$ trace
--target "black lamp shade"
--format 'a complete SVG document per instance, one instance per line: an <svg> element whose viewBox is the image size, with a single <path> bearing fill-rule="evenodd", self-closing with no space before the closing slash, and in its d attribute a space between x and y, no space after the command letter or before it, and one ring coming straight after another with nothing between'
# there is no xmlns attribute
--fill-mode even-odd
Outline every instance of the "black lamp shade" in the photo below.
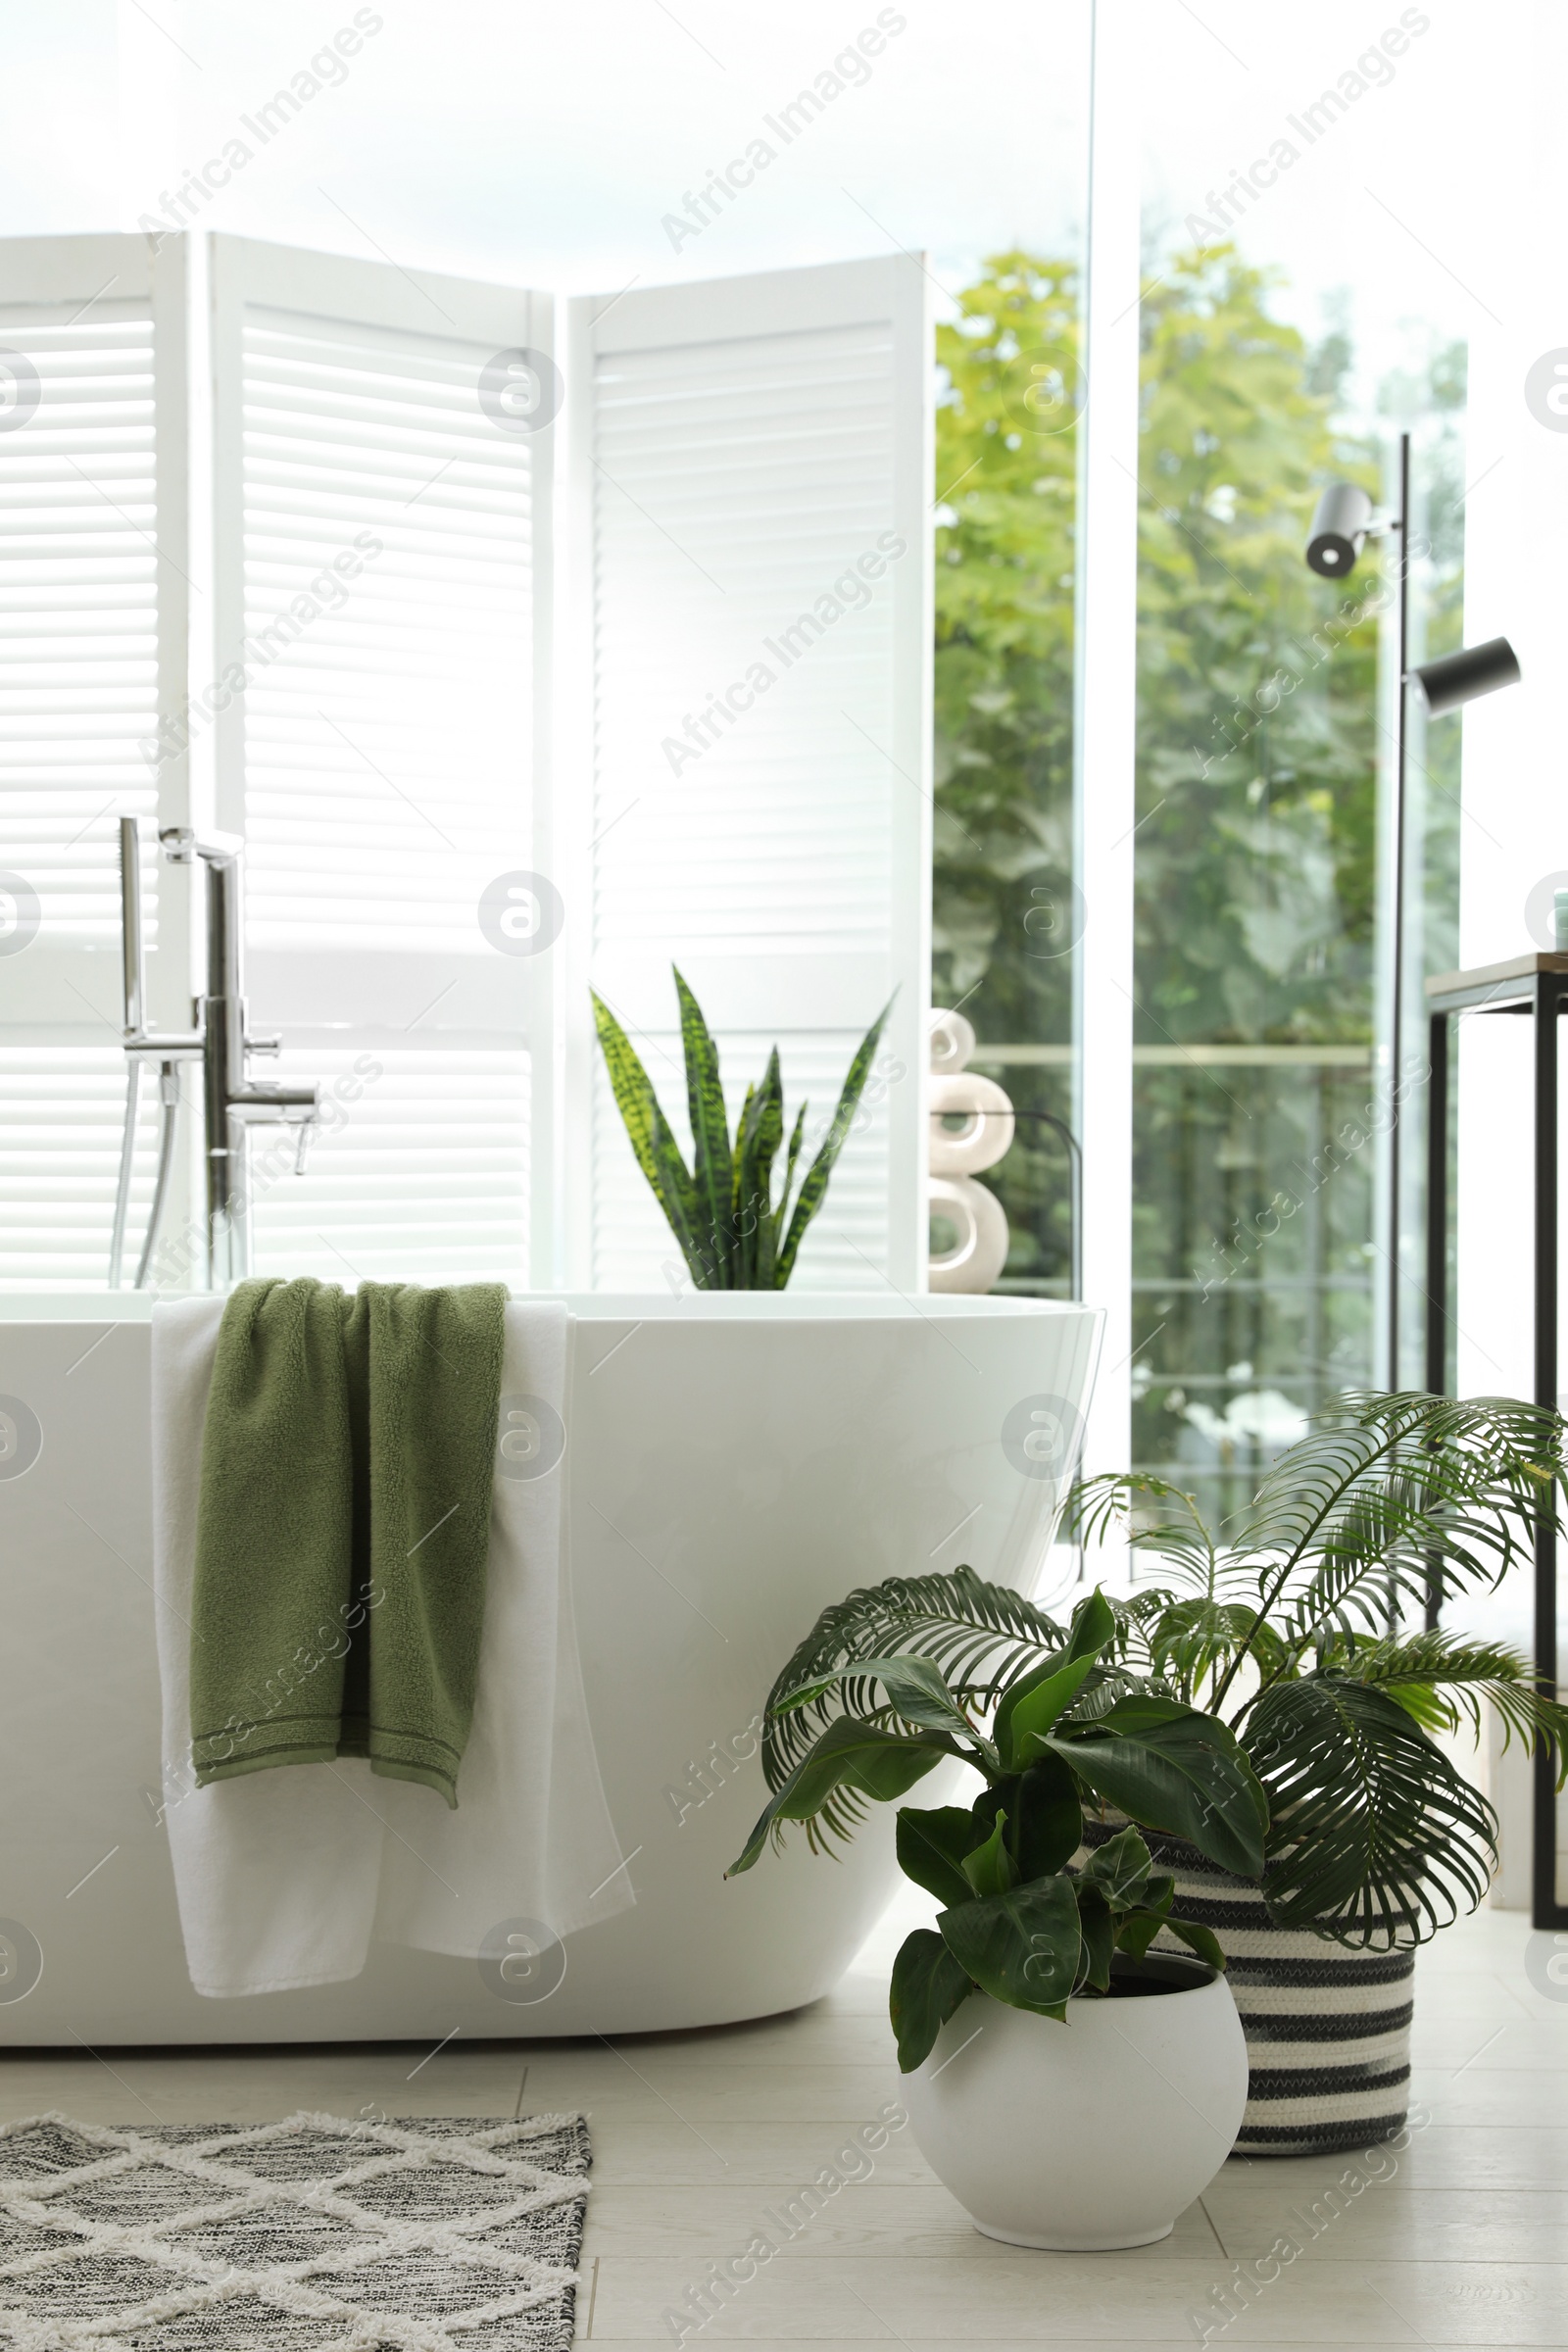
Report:
<svg viewBox="0 0 1568 2352"><path fill-rule="evenodd" d="M1348 483L1333 483L1322 492L1313 518L1306 549L1306 561L1310 568L1325 577L1339 578L1348 575L1359 556L1372 515L1372 500L1363 489Z"/></svg>
<svg viewBox="0 0 1568 2352"><path fill-rule="evenodd" d="M1482 696L1521 681L1522 673L1517 657L1507 638L1498 637L1418 667L1411 673L1423 692L1430 714L1437 715L1458 708Z"/></svg>

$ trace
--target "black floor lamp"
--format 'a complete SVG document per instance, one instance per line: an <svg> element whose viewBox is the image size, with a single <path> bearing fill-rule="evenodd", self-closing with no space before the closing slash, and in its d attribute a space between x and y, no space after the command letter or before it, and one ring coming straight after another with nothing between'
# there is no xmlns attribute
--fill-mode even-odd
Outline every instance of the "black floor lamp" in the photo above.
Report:
<svg viewBox="0 0 1568 2352"><path fill-rule="evenodd" d="M1398 691L1393 817L1394 915L1389 1114L1388 1298L1386 1387L1399 1387L1400 1253L1400 1161L1398 1060L1402 1040L1405 918L1406 782L1409 694L1412 683L1421 691L1429 716L1452 711L1483 695L1521 680L1520 665L1509 642L1501 636L1410 669L1409 649L1411 549L1409 540L1411 437L1407 431L1398 440L1398 514L1377 517L1368 492L1347 481L1328 484L1319 498L1305 551L1306 564L1323 578L1348 577L1368 538L1397 535L1400 545L1396 569Z"/></svg>

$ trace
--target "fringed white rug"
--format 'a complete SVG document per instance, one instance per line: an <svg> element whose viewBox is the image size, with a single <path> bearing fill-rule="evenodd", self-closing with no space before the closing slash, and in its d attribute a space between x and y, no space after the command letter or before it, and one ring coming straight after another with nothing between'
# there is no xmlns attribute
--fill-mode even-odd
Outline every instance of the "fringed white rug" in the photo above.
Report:
<svg viewBox="0 0 1568 2352"><path fill-rule="evenodd" d="M590 2147L584 2118L553 2116L515 2121L411 2119L367 2123L303 2113L273 2125L104 2129L51 2114L0 2129L0 2342L30 2352L560 2352L571 2342Z"/></svg>

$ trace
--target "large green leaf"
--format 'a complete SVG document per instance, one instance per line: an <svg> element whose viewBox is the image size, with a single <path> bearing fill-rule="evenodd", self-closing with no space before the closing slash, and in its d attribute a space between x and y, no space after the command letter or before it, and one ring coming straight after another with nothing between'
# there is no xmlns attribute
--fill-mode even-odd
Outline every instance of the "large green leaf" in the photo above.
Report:
<svg viewBox="0 0 1568 2352"><path fill-rule="evenodd" d="M965 1974L995 1998L1013 2007L1059 2017L1076 1982L1080 1953L1079 1913L1072 1880L1059 1875L944 1911L937 1922L945 1942Z"/></svg>
<svg viewBox="0 0 1568 2352"><path fill-rule="evenodd" d="M1173 1915L1164 1917L1163 1925L1167 1931L1189 1946L1200 1959L1222 1974L1226 1967L1226 1956L1212 1931L1204 1925L1187 1921Z"/></svg>
<svg viewBox="0 0 1568 2352"><path fill-rule="evenodd" d="M1038 1671L1009 1692L997 1711L996 1737L1005 1769L1018 1772L1045 1752L1047 1734L1071 1704L1096 1666L1093 1655L1080 1657L1049 1672Z"/></svg>
<svg viewBox="0 0 1568 2352"><path fill-rule="evenodd" d="M1272 1819L1264 1900L1280 1926L1312 1926L1348 1942L1385 1948L1421 1941L1484 1895L1495 1859L1493 1810L1388 1692L1334 1674L1272 1684L1259 1694L1245 1727L1248 1746L1268 1796Z"/></svg>
<svg viewBox="0 0 1568 2352"><path fill-rule="evenodd" d="M1152 1867L1151 1849L1135 1828L1129 1826L1098 1847L1078 1874L1079 1886L1097 1886L1114 1909L1137 1907L1146 1898Z"/></svg>
<svg viewBox="0 0 1568 2352"><path fill-rule="evenodd" d="M911 2073L928 2055L943 2026L974 1988L968 1977L936 1931L925 1929L911 1932L894 1960L890 1991L890 2016L897 2039L900 2070Z"/></svg>
<svg viewBox="0 0 1568 2352"><path fill-rule="evenodd" d="M715 1287L731 1287L734 1239L731 1194L731 1151L717 1051L698 1003L677 967L672 968L679 1004L687 1084L688 1110L693 1142L693 1176L705 1247L710 1251L715 1271Z"/></svg>
<svg viewBox="0 0 1568 2352"><path fill-rule="evenodd" d="M1007 1817L1004 1810L999 1810L993 1822L990 1835L962 1858L961 1869L971 1894L982 1897L1001 1894L1018 1883L1019 1873L1006 1844L1005 1836Z"/></svg>
<svg viewBox="0 0 1568 2352"><path fill-rule="evenodd" d="M704 1220L694 1180L687 1168L641 1061L612 1010L595 992L592 999L596 1028L618 1109L638 1164L655 1193L699 1288L715 1288L713 1253L703 1241Z"/></svg>
<svg viewBox="0 0 1568 2352"><path fill-rule="evenodd" d="M776 1285L782 1289L789 1280L802 1240L825 1194L830 1175L846 1140L871 1068L882 1031L892 1007L892 998L867 1032L852 1060L830 1127L805 1179L777 1260Z"/></svg>
<svg viewBox="0 0 1568 2352"><path fill-rule="evenodd" d="M838 1790L847 1789L882 1802L901 1796L954 1748L940 1736L926 1734L902 1738L847 1716L833 1722L763 1810L740 1857L730 1867L729 1876L753 1866L775 1823L789 1821L811 1822Z"/></svg>
<svg viewBox="0 0 1568 2352"><path fill-rule="evenodd" d="M1111 1959L1116 1939L1116 1925L1112 1910L1102 1891L1079 1879L1073 1883L1079 1915L1080 1944L1078 1989L1086 1987L1104 1994L1109 1988Z"/></svg>
<svg viewBox="0 0 1568 2352"><path fill-rule="evenodd" d="M959 1807L920 1808L901 1807L897 1817L897 1855L904 1874L949 1906L969 1900L973 1891L962 1870L962 1860L976 1841L976 1824L972 1812Z"/></svg>
<svg viewBox="0 0 1568 2352"><path fill-rule="evenodd" d="M1064 1869L1083 1840L1083 1814L1077 1787L1069 1768L1059 1756L1048 1753L1014 1780L1007 1783L1012 1847L1022 1881L1032 1881Z"/></svg>
<svg viewBox="0 0 1568 2352"><path fill-rule="evenodd" d="M892 1706L904 1720L973 1742L978 1739L974 1729L952 1693L939 1668L926 1658L903 1655L884 1658L871 1658L858 1663L858 1675L880 1683Z"/></svg>
<svg viewBox="0 0 1568 2352"><path fill-rule="evenodd" d="M1209 1717L1159 1700L1132 1699L1115 1706L1086 1734L1050 1735L1049 1743L1099 1796L1120 1809L1135 1823L1185 1838L1215 1864L1249 1879L1261 1876L1266 1810L1255 1779L1231 1735Z"/></svg>
<svg viewBox="0 0 1568 2352"><path fill-rule="evenodd" d="M1100 1656L1114 1639L1117 1629L1115 1612L1098 1586L1078 1603L1073 1612L1066 1652L1068 1662L1083 1658L1092 1660Z"/></svg>

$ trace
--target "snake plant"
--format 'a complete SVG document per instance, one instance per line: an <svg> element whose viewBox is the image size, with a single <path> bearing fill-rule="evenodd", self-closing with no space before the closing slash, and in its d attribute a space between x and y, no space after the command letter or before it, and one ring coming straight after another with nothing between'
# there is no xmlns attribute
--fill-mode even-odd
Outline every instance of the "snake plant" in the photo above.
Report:
<svg viewBox="0 0 1568 2352"><path fill-rule="evenodd" d="M1568 1768L1568 1711L1537 1684L1532 1663L1505 1643L1421 1625L1429 1603L1495 1589L1509 1569L1527 1566L1540 1521L1557 1526L1565 1424L1552 1410L1499 1397L1457 1401L1408 1392L1348 1396L1273 1464L1250 1505L1211 1533L1189 1495L1156 1477L1112 1475L1088 1480L1069 1500L1069 1521L1091 1542L1116 1523L1153 1567L1152 1580L1118 1606L1117 1662L1142 1685L1220 1715L1234 1731L1267 1794L1272 1819L1261 1897L1277 1926L1309 1929L1348 1945L1384 1949L1415 1945L1484 1897L1496 1859L1494 1810L1438 1744L1434 1735L1480 1728L1483 1697L1495 1709L1505 1739L1556 1744L1559 1787Z"/></svg>
<svg viewBox="0 0 1568 2352"><path fill-rule="evenodd" d="M867 1081L892 1002L871 1025L851 1062L833 1118L791 1201L803 1146L808 1105L803 1102L789 1139L777 1200L773 1198L773 1166L784 1138L784 1101L778 1048L772 1048L760 1085L749 1085L733 1142L730 1137L716 1048L697 1000L677 968L671 966L679 1001L693 1153L689 1169L638 1054L610 1007L593 992L594 1018L612 1089L634 1154L663 1211L697 1288L707 1290L783 1290L791 1277L804 1235L821 1203Z"/></svg>
<svg viewBox="0 0 1568 2352"><path fill-rule="evenodd" d="M1068 1999L1135 1990L1150 1942L1166 1929L1216 1969L1225 1959L1209 1928L1172 1916L1174 1878L1155 1873L1139 1826L1181 1834L1223 1868L1251 1875L1261 1870L1268 1810L1237 1741L1222 1723L1178 1700L1138 1692L1110 1657L1119 1636L1117 1613L1098 1591L1081 1602L1065 1630L1018 1594L959 1571L887 1582L824 1611L778 1677L764 1710L763 1761L772 1795L731 1872L747 1871L789 1822L803 1823L813 1848L850 1834L870 1799L895 1800L948 1757L972 1765L985 1787L970 1806L900 1807L896 1848L904 1873L942 1903L936 1928L913 1931L895 1959L889 2002L903 2072L921 2064L948 2019L977 1989L1010 2006L1064 2021ZM1114 1806L1129 1824L1076 1870L1086 1804Z"/></svg>

